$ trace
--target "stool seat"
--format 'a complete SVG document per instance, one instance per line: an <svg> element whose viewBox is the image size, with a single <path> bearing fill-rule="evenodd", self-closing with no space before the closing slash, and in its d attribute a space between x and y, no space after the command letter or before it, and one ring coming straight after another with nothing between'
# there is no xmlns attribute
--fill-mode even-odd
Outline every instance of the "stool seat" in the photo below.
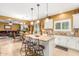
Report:
<svg viewBox="0 0 79 59"><path fill-rule="evenodd" d="M37 45L39 46L35 46L35 50L39 50L37 51L42 50L46 48L42 45Z"/></svg>
<svg viewBox="0 0 79 59"><path fill-rule="evenodd" d="M23 40L21 50L20 51L22 55L23 51L26 53L24 53L26 57L26 55L29 56L43 56L44 54L44 52L43 52L45 48L45 46L41 45L40 45L39 41L32 38L22 38Z"/></svg>
<svg viewBox="0 0 79 59"><path fill-rule="evenodd" d="M39 48L40 46L43 50L44 49L46 48L42 45L39 45Z"/></svg>

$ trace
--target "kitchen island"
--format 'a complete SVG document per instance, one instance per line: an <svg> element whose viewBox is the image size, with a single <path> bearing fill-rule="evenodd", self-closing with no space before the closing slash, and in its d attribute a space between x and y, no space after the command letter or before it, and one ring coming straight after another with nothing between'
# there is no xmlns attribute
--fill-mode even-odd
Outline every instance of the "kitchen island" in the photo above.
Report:
<svg viewBox="0 0 79 59"><path fill-rule="evenodd" d="M26 38L28 36L32 38L38 39L39 40L41 45L45 46L44 52L44 56L53 56L53 52L55 47L55 40L54 42L55 38L51 35L52 36L47 36L41 35L37 37L38 36L32 35L26 35Z"/></svg>

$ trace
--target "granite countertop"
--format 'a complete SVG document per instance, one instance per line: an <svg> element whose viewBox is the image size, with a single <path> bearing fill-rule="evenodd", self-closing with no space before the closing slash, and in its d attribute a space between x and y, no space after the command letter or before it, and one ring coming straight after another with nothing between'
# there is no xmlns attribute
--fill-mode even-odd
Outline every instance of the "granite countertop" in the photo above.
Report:
<svg viewBox="0 0 79 59"><path fill-rule="evenodd" d="M61 36L70 37L75 38L79 38L78 36L74 36L66 35L53 35L56 36Z"/></svg>
<svg viewBox="0 0 79 59"><path fill-rule="evenodd" d="M52 37L54 36L50 36L40 35L38 36L34 35L25 35L30 37L33 38L38 39L42 41L48 41L55 38Z"/></svg>

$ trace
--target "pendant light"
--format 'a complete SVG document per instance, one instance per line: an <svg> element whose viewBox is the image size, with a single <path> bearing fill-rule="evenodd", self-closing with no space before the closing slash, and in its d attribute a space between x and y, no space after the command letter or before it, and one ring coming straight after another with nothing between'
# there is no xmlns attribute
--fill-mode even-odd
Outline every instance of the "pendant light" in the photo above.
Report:
<svg viewBox="0 0 79 59"><path fill-rule="evenodd" d="M8 25L9 23L9 25L13 25L12 21L10 20L12 19L8 19L9 21Z"/></svg>
<svg viewBox="0 0 79 59"><path fill-rule="evenodd" d="M47 8L46 6L47 11L46 9L47 13L46 17L47 17L45 21L48 22L49 21L48 14L48 3L46 4Z"/></svg>
<svg viewBox="0 0 79 59"><path fill-rule="evenodd" d="M38 18L36 19L38 19L37 23L39 23L39 8L40 4L37 4L38 12Z"/></svg>
<svg viewBox="0 0 79 59"><path fill-rule="evenodd" d="M31 8L31 15L32 21L33 19L33 8ZM33 25L33 21L31 23L31 25Z"/></svg>
<svg viewBox="0 0 79 59"><path fill-rule="evenodd" d="M10 20L9 25L12 25L12 22Z"/></svg>
<svg viewBox="0 0 79 59"><path fill-rule="evenodd" d="M38 23L41 21L37 20L37 24Z"/></svg>
<svg viewBox="0 0 79 59"><path fill-rule="evenodd" d="M31 8L31 17L33 21L33 8Z"/></svg>

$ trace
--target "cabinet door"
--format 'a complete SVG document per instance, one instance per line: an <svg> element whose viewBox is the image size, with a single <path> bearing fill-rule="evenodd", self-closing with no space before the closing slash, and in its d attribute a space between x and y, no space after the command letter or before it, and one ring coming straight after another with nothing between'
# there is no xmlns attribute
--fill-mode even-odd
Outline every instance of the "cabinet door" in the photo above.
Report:
<svg viewBox="0 0 79 59"><path fill-rule="evenodd" d="M79 12L78 14L74 14L73 17L73 28L79 28Z"/></svg>
<svg viewBox="0 0 79 59"><path fill-rule="evenodd" d="M61 36L57 38L55 42L56 42L57 45L60 45L66 47L67 45L67 38L62 36Z"/></svg>
<svg viewBox="0 0 79 59"><path fill-rule="evenodd" d="M78 50L79 50L79 39L76 40L75 48Z"/></svg>
<svg viewBox="0 0 79 59"><path fill-rule="evenodd" d="M53 29L53 20L51 19L50 21L49 18L47 22L45 19L44 28L45 29Z"/></svg>
<svg viewBox="0 0 79 59"><path fill-rule="evenodd" d="M76 41L75 43L75 38L69 38L67 46L70 48L74 48L73 49L75 48Z"/></svg>
<svg viewBox="0 0 79 59"><path fill-rule="evenodd" d="M55 44L59 44L59 39L57 38L55 38Z"/></svg>
<svg viewBox="0 0 79 59"><path fill-rule="evenodd" d="M61 42L62 46L66 46L66 41L65 37L61 37Z"/></svg>
<svg viewBox="0 0 79 59"><path fill-rule="evenodd" d="M55 40L55 44L57 45L61 45L61 38L57 37Z"/></svg>
<svg viewBox="0 0 79 59"><path fill-rule="evenodd" d="M59 45L63 46L64 44L63 45L64 41L62 40L65 40L60 37L59 40Z"/></svg>

